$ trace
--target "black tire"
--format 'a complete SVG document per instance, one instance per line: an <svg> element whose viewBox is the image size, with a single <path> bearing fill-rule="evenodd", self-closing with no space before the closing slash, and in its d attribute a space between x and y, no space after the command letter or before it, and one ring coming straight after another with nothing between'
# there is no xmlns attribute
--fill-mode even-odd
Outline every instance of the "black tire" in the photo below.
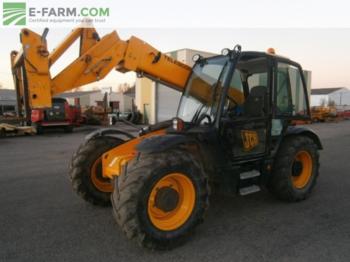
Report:
<svg viewBox="0 0 350 262"><path fill-rule="evenodd" d="M2 138L6 137L6 129L5 128L1 128L0 131L0 137Z"/></svg>
<svg viewBox="0 0 350 262"><path fill-rule="evenodd" d="M304 136L294 136L285 138L277 154L273 168L271 177L267 185L270 192L278 198L285 201L294 202L304 200L309 197L316 184L319 173L319 157L318 148L314 141L308 137ZM312 164L311 175L304 186L301 188L296 188L293 183L293 163L298 152L306 151L311 156Z"/></svg>
<svg viewBox="0 0 350 262"><path fill-rule="evenodd" d="M138 158L130 161L121 176L115 179L114 190L112 195L113 213L117 223L119 224L128 239L134 239L142 246L151 249L171 249L183 243L194 229L198 225L203 221L204 216L209 204L209 188L207 176L196 159L189 154L181 150L173 150L162 153L140 155ZM170 231L164 231L159 229L153 225L149 217L147 209L149 195L153 187L160 179L168 174L178 172L186 175L191 181L195 189L196 194L194 207L189 217L182 225L175 229Z"/></svg>
<svg viewBox="0 0 350 262"><path fill-rule="evenodd" d="M86 201L95 205L104 206L110 206L110 198L111 192L104 192L100 190L96 187L91 179L91 171L92 167L97 160L101 157L103 153L125 142L118 138L102 136L100 137L94 138L84 142L78 149L73 156L71 161L69 173L74 191L82 198ZM101 168L98 169L99 174L102 178L101 172ZM108 183L108 179L106 182Z"/></svg>
<svg viewBox="0 0 350 262"><path fill-rule="evenodd" d="M36 134L39 135L43 134L44 132L44 128L41 124L35 123L34 122L34 126L36 130Z"/></svg>
<svg viewBox="0 0 350 262"><path fill-rule="evenodd" d="M69 125L64 127L64 132L67 133L72 133L73 131L73 125Z"/></svg>
<svg viewBox="0 0 350 262"><path fill-rule="evenodd" d="M112 118L112 125L115 125L117 123L117 119L114 115Z"/></svg>

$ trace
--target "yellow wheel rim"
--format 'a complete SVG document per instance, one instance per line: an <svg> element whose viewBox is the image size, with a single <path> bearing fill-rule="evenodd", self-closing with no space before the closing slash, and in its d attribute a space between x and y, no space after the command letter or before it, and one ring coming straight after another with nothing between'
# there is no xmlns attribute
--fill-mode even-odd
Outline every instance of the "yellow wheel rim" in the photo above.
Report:
<svg viewBox="0 0 350 262"><path fill-rule="evenodd" d="M98 158L94 163L91 168L91 172L90 174L91 180L93 184L99 191L109 193L113 191L113 186L110 179L104 178L102 175L102 159L100 158Z"/></svg>
<svg viewBox="0 0 350 262"><path fill-rule="evenodd" d="M298 189L301 189L305 187L308 183L311 177L313 164L312 158L309 152L305 151L301 151L296 154L294 162L292 168L292 178L293 186Z"/></svg>
<svg viewBox="0 0 350 262"><path fill-rule="evenodd" d="M167 231L174 230L182 226L188 219L192 213L195 205L195 200L196 194L194 186L191 180L186 175L179 173L172 173L165 176L155 184L150 193L148 201L148 215L153 225L160 230Z"/></svg>

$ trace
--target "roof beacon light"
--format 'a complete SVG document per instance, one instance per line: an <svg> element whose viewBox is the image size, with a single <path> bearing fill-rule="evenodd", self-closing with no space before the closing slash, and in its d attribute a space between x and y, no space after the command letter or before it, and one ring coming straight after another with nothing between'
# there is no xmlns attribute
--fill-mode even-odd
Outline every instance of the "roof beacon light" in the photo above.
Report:
<svg viewBox="0 0 350 262"><path fill-rule="evenodd" d="M275 55L276 54L275 49L270 47L270 48L267 49L267 53L270 54Z"/></svg>

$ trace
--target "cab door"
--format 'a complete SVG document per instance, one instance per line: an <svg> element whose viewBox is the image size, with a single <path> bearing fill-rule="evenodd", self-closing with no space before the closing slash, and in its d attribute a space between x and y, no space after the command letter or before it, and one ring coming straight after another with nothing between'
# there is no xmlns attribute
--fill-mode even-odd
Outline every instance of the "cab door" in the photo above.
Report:
<svg viewBox="0 0 350 262"><path fill-rule="evenodd" d="M274 104L271 131L271 139L273 144L278 140L290 121L297 120L310 120L310 114L308 97L308 93L303 71L299 64L298 64L286 59L278 58L275 63L274 86L273 98Z"/></svg>
<svg viewBox="0 0 350 262"><path fill-rule="evenodd" d="M271 119L270 110L271 89L272 62L269 57L265 56L256 57L252 56L246 58L242 57L238 63L234 73L233 78L229 87L223 113L221 120L221 136L223 145L230 155L232 160L237 161L243 159L259 157L267 153L269 140L268 136L270 128L270 124L269 119ZM245 96L241 104L230 98L230 89L235 89L241 92Z"/></svg>

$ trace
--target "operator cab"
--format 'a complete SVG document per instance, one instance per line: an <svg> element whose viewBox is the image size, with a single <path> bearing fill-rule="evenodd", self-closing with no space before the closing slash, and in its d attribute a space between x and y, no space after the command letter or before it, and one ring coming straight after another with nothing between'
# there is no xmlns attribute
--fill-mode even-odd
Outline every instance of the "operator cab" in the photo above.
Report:
<svg viewBox="0 0 350 262"><path fill-rule="evenodd" d="M300 65L284 57L278 56L273 53L255 52L241 52L233 49L225 55L221 55L205 59L199 56L195 57L196 62L180 102L177 118L191 126L197 126L212 127L220 130L221 140L225 148L230 151L234 160L259 157L269 153L280 136L291 120L300 119L309 119L310 115L307 96L306 82Z"/></svg>

